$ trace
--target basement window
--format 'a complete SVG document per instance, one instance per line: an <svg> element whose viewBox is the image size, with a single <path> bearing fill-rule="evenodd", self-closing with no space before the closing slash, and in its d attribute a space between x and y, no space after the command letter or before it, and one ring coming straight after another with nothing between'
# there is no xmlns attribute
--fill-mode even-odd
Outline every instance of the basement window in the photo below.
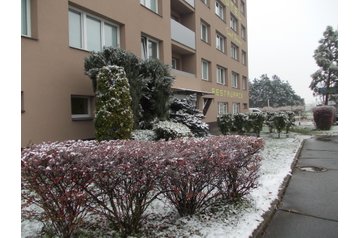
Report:
<svg viewBox="0 0 358 238"><path fill-rule="evenodd" d="M71 98L71 111L72 119L76 120L91 119L92 119L91 106L91 97L87 96L76 96L72 95Z"/></svg>

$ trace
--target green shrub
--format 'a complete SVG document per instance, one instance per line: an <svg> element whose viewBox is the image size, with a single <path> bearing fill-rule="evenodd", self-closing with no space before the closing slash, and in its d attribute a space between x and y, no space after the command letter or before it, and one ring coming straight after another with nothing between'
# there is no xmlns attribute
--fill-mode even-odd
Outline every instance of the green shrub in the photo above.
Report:
<svg viewBox="0 0 358 238"><path fill-rule="evenodd" d="M324 130L330 130L335 118L335 108L332 106L320 106L313 109L313 115L315 124L317 129Z"/></svg>
<svg viewBox="0 0 358 238"><path fill-rule="evenodd" d="M249 113L248 117L251 122L252 130L255 132L257 137L261 136L260 135L261 130L262 130L265 119L265 115L262 113L252 112L254 113Z"/></svg>
<svg viewBox="0 0 358 238"><path fill-rule="evenodd" d="M233 115L233 121L232 130L237 133L239 134L243 134L244 132L244 126L245 122L247 119L247 115L242 113L238 113Z"/></svg>
<svg viewBox="0 0 358 238"><path fill-rule="evenodd" d="M227 135L230 131L232 131L233 124L232 115L230 114L222 114L217 117L217 122L220 130L223 135Z"/></svg>
<svg viewBox="0 0 358 238"><path fill-rule="evenodd" d="M288 134L291 127L294 126L295 118L295 113L293 112L286 112L286 123L285 127L286 131L286 134Z"/></svg>
<svg viewBox="0 0 358 238"><path fill-rule="evenodd" d="M273 123L275 127L276 131L277 129L278 136L280 139L280 134L285 127L286 125L286 115L284 113L280 112L278 113L276 113L273 118Z"/></svg>
<svg viewBox="0 0 358 238"><path fill-rule="evenodd" d="M131 97L129 91L129 84L123 67L113 66L104 66L99 72L97 76L96 106L95 122L96 136L97 140L129 139L133 128L133 114L131 108Z"/></svg>

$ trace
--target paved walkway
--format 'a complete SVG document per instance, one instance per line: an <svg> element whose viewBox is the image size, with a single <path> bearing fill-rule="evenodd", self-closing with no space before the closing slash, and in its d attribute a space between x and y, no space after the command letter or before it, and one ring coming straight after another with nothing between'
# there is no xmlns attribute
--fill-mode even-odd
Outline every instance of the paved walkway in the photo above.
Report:
<svg viewBox="0 0 358 238"><path fill-rule="evenodd" d="M334 238L338 237L338 136L326 137L320 137L312 138L305 140L302 150L297 163L283 197L271 221L266 228L262 236L258 237L269 238Z"/></svg>

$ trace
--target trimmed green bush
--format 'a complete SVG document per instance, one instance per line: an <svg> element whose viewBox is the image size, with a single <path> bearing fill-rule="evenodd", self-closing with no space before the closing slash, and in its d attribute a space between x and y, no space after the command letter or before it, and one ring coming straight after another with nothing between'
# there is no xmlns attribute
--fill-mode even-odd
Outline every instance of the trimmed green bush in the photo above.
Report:
<svg viewBox="0 0 358 238"><path fill-rule="evenodd" d="M248 118L249 116L249 120L251 120L252 129L258 138L259 136L260 138L260 133L263 127L263 126L265 119L265 115L263 113L259 113L253 112L255 113L249 113Z"/></svg>
<svg viewBox="0 0 358 238"><path fill-rule="evenodd" d="M227 135L230 131L232 131L233 124L232 115L230 114L222 114L217 117L217 122L220 130L223 135Z"/></svg>
<svg viewBox="0 0 358 238"><path fill-rule="evenodd" d="M280 134L285 127L286 125L286 114L284 113L278 112L280 113L275 114L275 116L273 118L273 123L278 134L278 138L280 138Z"/></svg>
<svg viewBox="0 0 358 238"><path fill-rule="evenodd" d="M245 122L247 119L247 115L242 113L237 113L239 114L234 114L232 119L233 121L232 130L237 133L239 134L243 134L244 132L244 126Z"/></svg>
<svg viewBox="0 0 358 238"><path fill-rule="evenodd" d="M318 106L320 107L315 107L313 110L313 115L315 124L317 129L322 130L330 130L335 118L335 108L332 106Z"/></svg>
<svg viewBox="0 0 358 238"><path fill-rule="evenodd" d="M95 122L96 136L98 140L129 139L133 128L133 115L131 107L131 98L129 90L129 84L123 67L113 66L104 66L99 72L97 76L96 106Z"/></svg>

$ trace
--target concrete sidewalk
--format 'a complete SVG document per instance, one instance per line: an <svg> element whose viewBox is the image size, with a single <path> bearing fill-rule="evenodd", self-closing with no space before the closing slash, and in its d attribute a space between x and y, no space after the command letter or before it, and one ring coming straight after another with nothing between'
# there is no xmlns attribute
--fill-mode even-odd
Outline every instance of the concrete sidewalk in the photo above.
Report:
<svg viewBox="0 0 358 238"><path fill-rule="evenodd" d="M269 238L333 238L338 237L338 136L329 137L325 136L321 136L305 140L296 165L283 197L277 208L273 217L262 234L256 237Z"/></svg>

